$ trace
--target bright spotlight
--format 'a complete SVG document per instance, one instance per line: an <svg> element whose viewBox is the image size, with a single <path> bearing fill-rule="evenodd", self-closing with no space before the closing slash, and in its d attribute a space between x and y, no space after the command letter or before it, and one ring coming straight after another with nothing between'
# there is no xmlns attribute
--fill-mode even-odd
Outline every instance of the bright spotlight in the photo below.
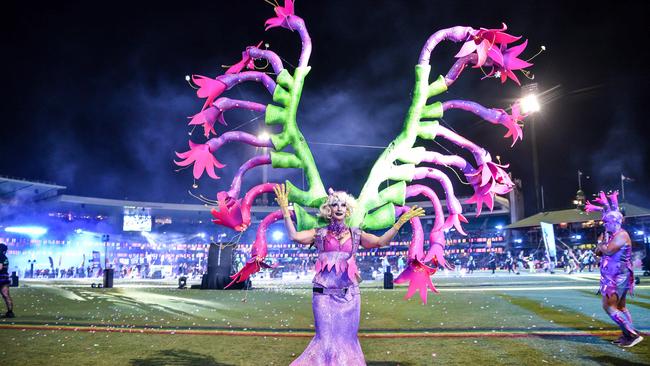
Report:
<svg viewBox="0 0 650 366"><path fill-rule="evenodd" d="M644 231L642 230L637 230L636 233L636 235L644 235Z"/></svg>
<svg viewBox="0 0 650 366"><path fill-rule="evenodd" d="M206 236L206 234L202 232L200 233L198 233L197 236L201 238L205 238Z"/></svg>
<svg viewBox="0 0 650 366"><path fill-rule="evenodd" d="M8 232L28 235L31 237L39 237L47 233L47 229L45 228L33 226L11 226L13 227L9 227L5 228L5 231Z"/></svg>
<svg viewBox="0 0 650 366"><path fill-rule="evenodd" d="M282 239L284 235L281 231L277 230L273 232L272 235L273 240L277 241Z"/></svg>
<svg viewBox="0 0 650 366"><path fill-rule="evenodd" d="M514 239L514 242L517 243L522 243L522 239L518 238L519 239Z"/></svg>
<svg viewBox="0 0 650 366"><path fill-rule="evenodd" d="M503 225L497 225L496 224L495 229L500 230L504 229L503 228Z"/></svg>
<svg viewBox="0 0 650 366"><path fill-rule="evenodd" d="M540 111L541 108L538 100L536 95L532 94L529 94L521 99L520 102L520 106L522 114L528 114Z"/></svg>

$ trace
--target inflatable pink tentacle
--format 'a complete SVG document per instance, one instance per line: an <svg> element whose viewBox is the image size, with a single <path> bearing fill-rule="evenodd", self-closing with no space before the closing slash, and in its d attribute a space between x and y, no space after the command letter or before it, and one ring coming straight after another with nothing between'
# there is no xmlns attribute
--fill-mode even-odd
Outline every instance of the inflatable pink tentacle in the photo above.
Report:
<svg viewBox="0 0 650 366"><path fill-rule="evenodd" d="M211 139L206 143L209 147L209 151L214 154L215 152L225 144L231 142L241 142L257 147L267 147L272 148L273 146L270 140L263 140L251 134L245 132L239 131L229 131L220 136L216 138Z"/></svg>
<svg viewBox="0 0 650 366"><path fill-rule="evenodd" d="M491 109L485 107L476 102L461 100L450 100L442 103L443 111L447 111L451 109L459 109L467 111L475 114L479 116L483 119L494 124L498 124L502 120L508 116L503 110Z"/></svg>
<svg viewBox="0 0 650 366"><path fill-rule="evenodd" d="M253 244L251 252L251 256L259 259L264 260L268 253L267 243L266 238L266 233L270 225L283 218L282 210L276 210L265 217L260 224L256 233L256 238Z"/></svg>
<svg viewBox="0 0 650 366"><path fill-rule="evenodd" d="M501 124L509 130L504 137L512 137L513 141L513 145L519 140L523 139L523 132L521 126L517 123L526 116L519 113L520 108L516 103L512 108L512 115L509 115L504 109L493 109L487 108L475 102L462 100L451 100L442 103L443 112L452 109L459 109L471 112L472 113L493 124Z"/></svg>
<svg viewBox="0 0 650 366"><path fill-rule="evenodd" d="M438 197L436 193L430 188L424 185L414 184L406 187L406 191L405 198L416 197L414 196L422 195L426 197L431 201L434 211L435 217L434 226L432 230L442 230L444 223L444 212L442 206Z"/></svg>
<svg viewBox="0 0 650 366"><path fill-rule="evenodd" d="M430 151L426 151L423 156L422 161L439 165L447 166L451 166L455 167L459 169L465 174L473 174L476 172L476 168L475 168L463 158L457 155L444 155L437 152Z"/></svg>
<svg viewBox="0 0 650 366"><path fill-rule="evenodd" d="M475 53L471 54L458 59L453 65L445 76L445 82L448 87L452 85L458 78L463 71L464 71L465 67L471 64L476 64L479 56Z"/></svg>
<svg viewBox="0 0 650 366"><path fill-rule="evenodd" d="M426 42L419 57L419 65L429 65L430 61L430 57L433 50L439 43L445 40L448 40L456 42L467 41L471 35L475 31L472 27L458 26L440 30L433 34Z"/></svg>
<svg viewBox="0 0 650 366"><path fill-rule="evenodd" d="M304 20L298 16L294 15L287 16L287 21L290 29L298 32L302 42L301 53L299 61L298 67L304 67L308 66L308 64L312 49L312 42L309 34L306 27Z"/></svg>
<svg viewBox="0 0 650 366"><path fill-rule="evenodd" d="M455 227L461 235L466 235L461 225L461 222L468 222L462 214L462 207L459 201L455 196L452 183L448 177L439 170L425 167L420 167L415 169L415 173L412 179L415 180L429 178L436 180L442 185L445 191L446 198L449 215L443 226L444 229Z"/></svg>
<svg viewBox="0 0 650 366"><path fill-rule="evenodd" d="M413 236L408 251L408 256L409 260L415 259L422 260L424 257L424 234L422 226L419 217L415 217L410 219L410 223L412 228ZM406 206L396 206L395 209L396 218L400 216L409 210L410 208Z"/></svg>
<svg viewBox="0 0 650 366"><path fill-rule="evenodd" d="M271 95L273 94L276 86L276 84L270 76L262 72L254 71L244 71L239 73L231 74L225 74L218 77L218 80L225 84L227 90L228 90L237 85L247 81L261 82L264 85Z"/></svg>
<svg viewBox="0 0 650 366"><path fill-rule="evenodd" d="M491 157L489 153L483 148L477 145L464 137L459 135L443 126L439 126L436 131L437 135L457 145L458 146L467 150L472 154L478 166L487 162L491 161Z"/></svg>
<svg viewBox="0 0 650 366"><path fill-rule="evenodd" d="M279 74L284 68L284 67L280 58L275 52L268 50L263 50L256 47L248 47L248 54L255 59L263 59L267 60L272 67L275 74Z"/></svg>
<svg viewBox="0 0 650 366"><path fill-rule="evenodd" d="M438 292L431 281L430 276L436 272L436 268L426 266L423 259L424 255L423 248L423 231L419 217L415 217L410 220L413 231L413 238L409 247L408 256L408 264L404 271L398 275L394 281L396 283L400 283L409 282L409 287L405 299L412 297L416 292L420 293L421 300L425 305L427 302L427 295L428 291ZM396 206L395 212L397 218L409 210L409 207L403 206Z"/></svg>
<svg viewBox="0 0 650 366"><path fill-rule="evenodd" d="M262 155L256 156L250 159L241 166L233 179L230 190L226 193L231 197L235 199L239 197L241 186L242 180L245 173L249 170L255 167L262 165L271 164L271 158L270 154L264 154Z"/></svg>
<svg viewBox="0 0 650 366"><path fill-rule="evenodd" d="M422 185L411 185L407 187L405 198L417 196L421 194L430 199L434 207L435 219L434 227L432 229L429 234L429 241L430 245L425 257L421 261L424 263L428 263L433 260L435 260L435 264L450 268L450 264L444 259L444 251L445 239L443 230L444 222L444 213L439 199L434 191L429 187Z"/></svg>
<svg viewBox="0 0 650 366"><path fill-rule="evenodd" d="M279 183L264 183L254 187L249 190L241 201L242 217L243 222L248 226L251 220L250 211L256 197L260 195L260 194L273 192L273 188Z"/></svg>
<svg viewBox="0 0 650 366"><path fill-rule="evenodd" d="M251 251L251 257L240 271L231 276L232 280L226 287L227 288L236 283L244 282L253 274L260 271L263 268L271 268L272 266L263 262L268 252L266 237L266 232L269 226L283 217L282 210L277 210L266 216L262 221L257 231L256 238Z"/></svg>
<svg viewBox="0 0 650 366"><path fill-rule="evenodd" d="M266 110L266 105L254 102L242 100L232 99L223 97L216 100L213 104L214 106L223 112L233 109L244 109L264 113Z"/></svg>

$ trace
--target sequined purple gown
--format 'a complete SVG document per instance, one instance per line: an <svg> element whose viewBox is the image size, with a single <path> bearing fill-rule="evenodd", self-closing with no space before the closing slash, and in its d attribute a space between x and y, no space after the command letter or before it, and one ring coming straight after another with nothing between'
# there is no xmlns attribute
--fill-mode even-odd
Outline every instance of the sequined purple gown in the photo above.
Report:
<svg viewBox="0 0 650 366"><path fill-rule="evenodd" d="M341 244L336 238L328 235L326 229L318 229L315 242L319 255L315 268L316 274L313 280L313 285L315 289L312 302L316 334L302 354L290 365L295 366L366 365L363 353L357 336L360 317L360 293L356 278L357 272L355 257L360 242L361 230L352 228L352 238Z"/></svg>
<svg viewBox="0 0 650 366"><path fill-rule="evenodd" d="M610 297L613 294L617 294L619 299L626 295L627 292L633 293L634 283L634 278L631 258L632 256L632 250L631 245L627 244L611 255L602 255L600 265L601 278L599 291L602 295Z"/></svg>

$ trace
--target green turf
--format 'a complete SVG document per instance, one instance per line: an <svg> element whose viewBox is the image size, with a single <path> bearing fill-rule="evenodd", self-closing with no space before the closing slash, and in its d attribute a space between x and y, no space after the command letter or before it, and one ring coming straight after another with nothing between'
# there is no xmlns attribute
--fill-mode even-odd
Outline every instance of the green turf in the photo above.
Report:
<svg viewBox="0 0 650 366"><path fill-rule="evenodd" d="M49 330L21 330L24 325L88 325L169 329L307 332L313 331L310 293L306 285L293 285L289 288L270 287L248 291L214 291L180 290L169 287L117 287L113 289L96 289L59 283L55 286L40 282L29 282L23 287L11 289L16 305L17 319L0 319L0 325L14 324L17 329L0 329L0 344L11 344L0 351L0 365L287 365L304 349L310 338L238 336L137 334ZM600 307L600 298L594 294L597 284L595 278L558 276L481 276L462 278L440 276L436 280L442 293L429 296L429 304L421 305L417 296L404 302L405 287L384 291L378 282L365 282L362 292L361 334L413 332L444 334L448 332L486 332L498 335L502 332L573 331L611 331L617 329ZM650 364L650 339L631 349L622 349L608 343L612 337L582 336L476 337L469 334L465 337L407 338L373 339L362 337L361 342L369 365L489 364L536 365L631 365ZM650 330L650 288L639 286L636 297L628 301L636 326L646 332Z"/></svg>

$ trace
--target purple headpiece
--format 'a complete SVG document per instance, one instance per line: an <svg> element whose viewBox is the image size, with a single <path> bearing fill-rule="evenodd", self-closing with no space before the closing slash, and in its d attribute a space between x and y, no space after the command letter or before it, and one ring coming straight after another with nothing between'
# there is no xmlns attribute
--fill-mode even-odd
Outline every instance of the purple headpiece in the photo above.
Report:
<svg viewBox="0 0 650 366"><path fill-rule="evenodd" d="M622 213L619 211L618 198L618 191L614 192L608 196L601 190L598 197L594 199L594 202L599 204L603 206L594 205L587 200L586 202L585 209L587 212L600 211L602 212L602 221L609 221L613 220L622 223L623 217Z"/></svg>

